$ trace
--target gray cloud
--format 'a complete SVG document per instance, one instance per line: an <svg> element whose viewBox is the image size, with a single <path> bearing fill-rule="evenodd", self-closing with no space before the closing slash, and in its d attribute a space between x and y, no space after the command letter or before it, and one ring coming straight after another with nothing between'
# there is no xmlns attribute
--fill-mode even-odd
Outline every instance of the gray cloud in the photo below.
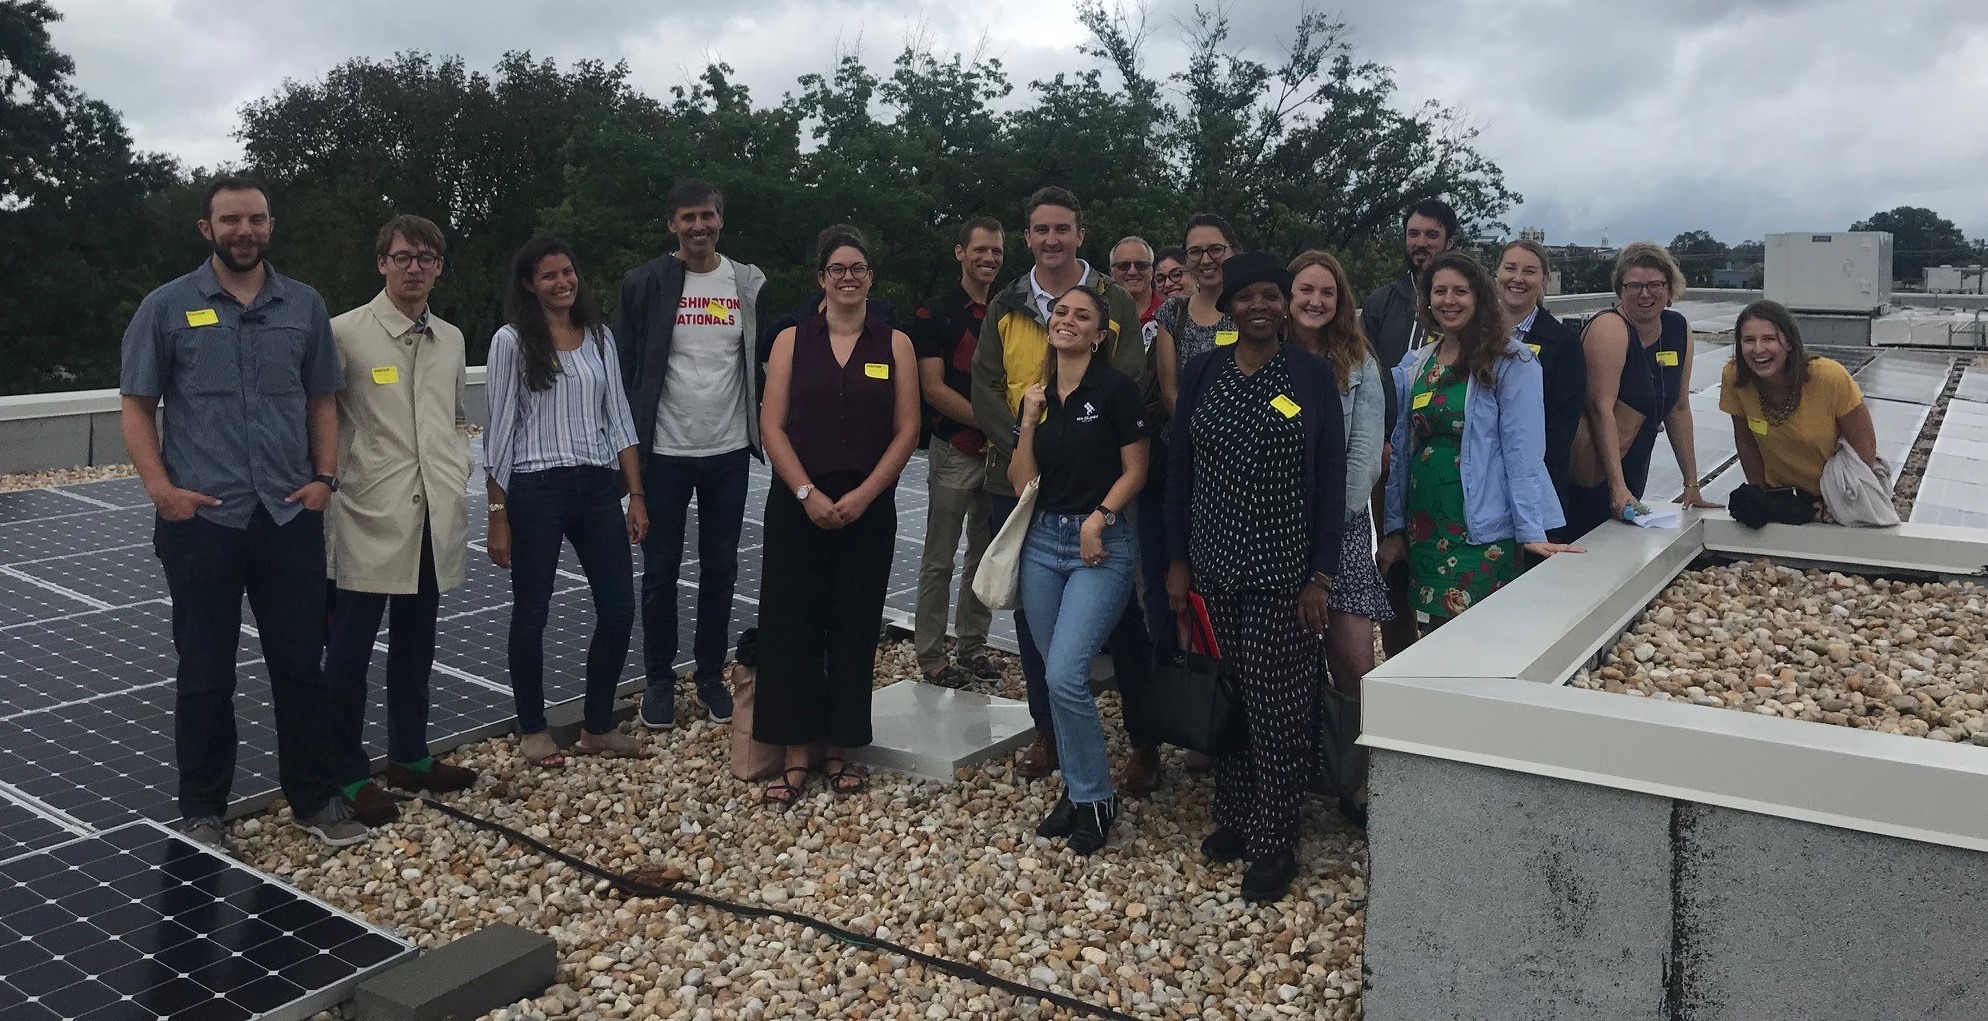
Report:
<svg viewBox="0 0 1988 1021"><path fill-rule="evenodd" d="M1393 66L1403 107L1432 99L1462 109L1481 132L1479 144L1527 200L1507 222L1545 228L1555 241L1624 240L1705 228L1732 242L1773 231L1831 228L1899 203L1927 205L1960 222L1971 235L1988 235L1988 192L1976 186L1988 147L1978 100L1988 82L1988 5L1956 0L1874 6L1857 0L1681 0L1637 6L1579 0L1360 0L1342 12L1358 57ZM312 79L352 56L382 57L407 48L462 55L472 68L487 68L507 49L556 58L628 59L635 84L657 96L691 79L709 60L725 59L761 102L774 102L803 73L829 71L838 52L859 48L880 72L908 38L923 38L942 51L980 49L1003 60L1020 94L1029 80L1086 66L1067 0L1000 0L976 5L754 0L665 12L626 0L493 0L489 3L265 0L251 8L220 0L163 5L142 0L64 0L56 43L76 58L81 87L123 111L140 145L207 165L235 156L235 110L289 78ZM1297 15L1291 0L1236 0L1228 6L1233 40L1260 59L1275 60ZM1163 76L1185 57L1180 28L1195 0L1153 0L1149 7L1148 70Z"/></svg>

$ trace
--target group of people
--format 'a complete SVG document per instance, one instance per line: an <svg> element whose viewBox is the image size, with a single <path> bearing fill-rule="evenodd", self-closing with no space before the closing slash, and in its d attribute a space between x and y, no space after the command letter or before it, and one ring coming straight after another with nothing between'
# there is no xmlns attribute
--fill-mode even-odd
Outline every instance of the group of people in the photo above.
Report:
<svg viewBox="0 0 1988 1021"><path fill-rule="evenodd" d="M564 764L545 717L543 637L564 542L576 550L595 608L577 753L640 758L652 751L611 712L638 611L644 624L642 726L667 729L676 721L679 580L692 501L698 532L692 690L712 721L733 715L725 670L750 458L764 458L776 478L764 508L753 739L785 749L785 768L763 791L769 805L792 804L819 766L835 795L864 788L847 752L870 743L874 660L898 528L895 486L914 449L927 447L929 498L913 643L925 681L952 687L1000 676L986 649L991 612L971 594L989 540L1032 492L1014 617L1035 736L1016 768L1033 779L1061 770L1062 793L1036 831L1083 855L1107 844L1122 796L1145 796L1161 783L1150 679L1191 604L1201 605L1243 708L1245 737L1216 761L1214 827L1200 847L1211 861L1248 860L1242 895L1276 900L1296 877L1299 803L1324 759L1346 816L1364 824L1364 764L1352 742L1377 628L1392 655L1603 523L1638 510L1657 433L1669 432L1692 505L1701 505L1686 401L1693 349L1681 315L1682 276L1662 247L1627 246L1614 273L1618 302L1576 334L1544 309L1549 253L1529 240L1507 245L1491 269L1459 250L1456 213L1431 198L1403 215L1404 271L1361 305L1338 258L1316 249L1288 258L1246 249L1221 216L1193 216L1175 248L1120 239L1105 273L1083 260L1084 210L1067 189L1043 187L1021 209L1030 267L1001 287L1007 232L993 216L967 219L955 239L959 280L904 319L870 293L877 269L862 230L835 224L816 239L816 294L784 315L768 307L765 272L720 254L725 197L692 179L670 190L663 211L677 249L626 274L610 329L567 243L537 236L517 253L489 350L483 467L489 559L509 571L513 596L507 653L523 759L546 769ZM333 320L317 293L268 265L269 201L254 181L225 177L208 188L200 227L213 257L145 299L123 339L123 435L158 512L155 542L173 597L181 813L191 836L219 843L235 756L233 693L243 594L254 612L275 696L281 779L297 824L338 846L397 815L361 750L367 674L383 616L387 620L388 786L437 792L467 788L476 775L430 755L424 733L440 593L464 580L469 479L463 336L427 306L447 254L442 232L425 218L397 216L378 233L379 296ZM1750 484L1808 489L1839 435L1875 464L1868 413L1840 365L1806 355L1787 311L1763 301L1743 313L1724 393ZM1111 653L1131 757L1113 774L1089 675L1098 650ZM967 546L955 615L950 592L960 542ZM639 602L630 548L644 549Z"/></svg>

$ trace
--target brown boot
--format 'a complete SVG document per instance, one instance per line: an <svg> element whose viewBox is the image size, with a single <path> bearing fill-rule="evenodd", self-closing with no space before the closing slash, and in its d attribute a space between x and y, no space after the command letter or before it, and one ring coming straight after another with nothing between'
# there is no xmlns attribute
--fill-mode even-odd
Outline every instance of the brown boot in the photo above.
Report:
<svg viewBox="0 0 1988 1021"><path fill-rule="evenodd" d="M1205 774L1214 770L1217 762L1211 757L1200 752L1188 751L1183 769L1187 772L1194 774Z"/></svg>
<svg viewBox="0 0 1988 1021"><path fill-rule="evenodd" d="M1136 747L1115 781L1116 792L1126 797L1143 797L1151 793L1158 785L1160 778L1160 763L1158 747Z"/></svg>
<svg viewBox="0 0 1988 1021"><path fill-rule="evenodd" d="M1053 736L1037 729L1034 740L1018 761L1016 769L1021 776L1032 779L1046 777L1058 767L1058 755Z"/></svg>

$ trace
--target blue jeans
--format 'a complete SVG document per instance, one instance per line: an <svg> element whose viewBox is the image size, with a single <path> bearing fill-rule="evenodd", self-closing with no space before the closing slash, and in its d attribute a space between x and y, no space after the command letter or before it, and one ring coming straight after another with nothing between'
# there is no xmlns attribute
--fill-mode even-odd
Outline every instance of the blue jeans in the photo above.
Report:
<svg viewBox="0 0 1988 1021"><path fill-rule="evenodd" d="M1072 802L1088 803L1110 799L1112 786L1098 711L1089 686L1093 656L1121 618L1131 594L1137 559L1131 524L1122 520L1103 532L1104 563L1095 567L1084 564L1080 555L1080 527L1087 516L1042 513L1034 521L1023 548L1020 577L1022 603L1036 623L1033 637L1042 661L1065 790Z"/></svg>
<svg viewBox="0 0 1988 1021"><path fill-rule="evenodd" d="M635 615L632 556L620 499L617 470L602 466L581 466L512 473L506 498L512 541L511 579L514 603L508 638L508 664L521 734L545 731L543 636L564 538L572 542L590 587L597 619L587 656L583 724L587 732L601 735L613 729L613 701L629 648Z"/></svg>
<svg viewBox="0 0 1988 1021"><path fill-rule="evenodd" d="M651 692L673 693L679 641L679 575L682 563L690 501L695 496L698 516L698 576L693 653L697 680L719 679L730 644L729 628L738 569L738 551L747 496L750 454L742 450L699 458L646 454L643 473L650 529L643 543L644 565L641 587L641 610L644 633L643 663Z"/></svg>

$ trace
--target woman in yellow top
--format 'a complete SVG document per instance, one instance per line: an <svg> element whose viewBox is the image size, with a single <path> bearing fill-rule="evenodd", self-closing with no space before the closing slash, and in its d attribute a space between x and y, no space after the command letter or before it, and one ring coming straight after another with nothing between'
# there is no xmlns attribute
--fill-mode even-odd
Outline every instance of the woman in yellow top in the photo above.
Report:
<svg viewBox="0 0 1988 1021"><path fill-rule="evenodd" d="M1719 408L1733 417L1738 456L1748 484L1762 490L1795 489L1811 500L1819 516L1822 469L1844 438L1866 464L1875 467L1878 458L1873 420L1858 386L1840 362L1807 354L1792 316L1780 303L1762 300L1745 307L1735 325L1738 353L1723 372Z"/></svg>

